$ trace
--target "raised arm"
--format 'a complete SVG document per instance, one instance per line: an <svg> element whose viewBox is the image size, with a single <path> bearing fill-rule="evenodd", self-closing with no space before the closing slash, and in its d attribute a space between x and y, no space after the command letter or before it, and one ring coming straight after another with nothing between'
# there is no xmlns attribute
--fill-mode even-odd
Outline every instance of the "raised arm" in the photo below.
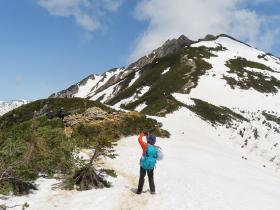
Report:
<svg viewBox="0 0 280 210"><path fill-rule="evenodd" d="M143 142L143 139L142 139L145 134L143 131L142 131L138 138L138 141L140 145L142 148L143 152L145 152L147 148L147 144L144 140Z"/></svg>

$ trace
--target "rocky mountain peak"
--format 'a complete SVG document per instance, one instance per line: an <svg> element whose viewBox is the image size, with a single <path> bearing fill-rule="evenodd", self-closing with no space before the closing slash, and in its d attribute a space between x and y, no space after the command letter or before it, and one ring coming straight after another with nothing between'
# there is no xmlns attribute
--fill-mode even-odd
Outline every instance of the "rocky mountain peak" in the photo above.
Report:
<svg viewBox="0 0 280 210"><path fill-rule="evenodd" d="M163 56L173 53L177 52L179 50L183 47L191 44L195 42L189 39L189 38L184 35L181 35L179 38L175 39L168 40L164 43L162 47L158 48L157 51L161 52Z"/></svg>
<svg viewBox="0 0 280 210"><path fill-rule="evenodd" d="M153 62L156 58L161 58L170 54L175 53L181 49L186 46L188 46L194 43L195 42L191 40L184 35L181 35L179 38L169 39L160 47L153 51L148 55L145 56L141 58L137 61L129 66L128 65L128 69L139 69L148 64Z"/></svg>

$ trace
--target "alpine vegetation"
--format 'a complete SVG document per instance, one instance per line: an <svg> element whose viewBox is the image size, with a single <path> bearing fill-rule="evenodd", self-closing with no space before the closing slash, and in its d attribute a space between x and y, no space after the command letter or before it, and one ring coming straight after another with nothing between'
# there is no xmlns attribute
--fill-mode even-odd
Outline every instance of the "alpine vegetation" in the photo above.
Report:
<svg viewBox="0 0 280 210"><path fill-rule="evenodd" d="M126 136L136 134L142 129L150 130L160 136L164 137L168 137L169 133L161 129L161 124L154 120L146 117L140 113L116 111L98 102L77 98L70 99L48 99L35 101L20 107L6 114L0 118L0 143L1 147L0 152L1 156L0 163L0 190L1 194L9 194L12 192L16 195L29 194L31 189L36 191L37 187L34 181L40 177L56 178L64 180L61 185L62 188L69 189L87 190L93 188L110 187L110 183L106 180L107 175L116 176L114 170L103 168L100 162L101 157L115 158L114 146L121 136ZM92 151L90 159L84 159L78 154L82 150Z"/></svg>

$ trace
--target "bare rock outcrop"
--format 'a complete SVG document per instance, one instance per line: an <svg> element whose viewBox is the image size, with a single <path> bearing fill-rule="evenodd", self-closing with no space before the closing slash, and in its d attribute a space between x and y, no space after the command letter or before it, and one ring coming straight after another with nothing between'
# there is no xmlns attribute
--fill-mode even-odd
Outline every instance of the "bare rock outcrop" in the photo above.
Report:
<svg viewBox="0 0 280 210"><path fill-rule="evenodd" d="M67 127L72 127L78 124L83 123L89 123L98 121L103 120L108 116L108 113L101 109L97 107L91 107L84 112L86 113L69 115L64 118L64 122Z"/></svg>

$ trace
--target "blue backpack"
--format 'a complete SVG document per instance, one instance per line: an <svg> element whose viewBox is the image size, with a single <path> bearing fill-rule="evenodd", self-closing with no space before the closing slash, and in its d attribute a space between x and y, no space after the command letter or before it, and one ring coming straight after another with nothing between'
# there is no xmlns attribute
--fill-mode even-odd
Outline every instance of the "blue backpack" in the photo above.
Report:
<svg viewBox="0 0 280 210"><path fill-rule="evenodd" d="M140 162L140 166L146 170L150 170L154 169L155 165L156 165L157 155L158 149L156 147L149 144L148 143L147 148L145 155L141 157Z"/></svg>

